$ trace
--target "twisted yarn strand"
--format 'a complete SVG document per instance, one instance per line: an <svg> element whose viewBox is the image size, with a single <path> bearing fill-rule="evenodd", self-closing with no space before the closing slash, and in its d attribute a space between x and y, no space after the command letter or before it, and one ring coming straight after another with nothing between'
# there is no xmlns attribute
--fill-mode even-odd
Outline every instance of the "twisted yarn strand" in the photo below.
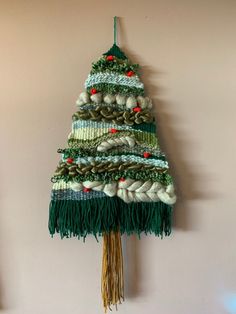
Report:
<svg viewBox="0 0 236 314"><path fill-rule="evenodd" d="M113 139L107 139L107 140L102 142L97 148L97 151L101 152L105 152L115 146L121 146L125 145L130 147L134 147L136 143L134 138L128 136L124 136L126 137L122 137Z"/></svg>
<svg viewBox="0 0 236 314"><path fill-rule="evenodd" d="M86 181L82 183L72 182L70 186L72 190L79 191L83 190L83 188L88 188L97 191L104 192L107 196L112 197L116 195L120 198L126 203L135 202L154 202L161 201L166 204L170 205L175 204L176 198L173 185L171 184L166 187L161 184L157 182L147 181L137 181L130 179L126 179L125 181L113 182L106 184L100 181Z"/></svg>

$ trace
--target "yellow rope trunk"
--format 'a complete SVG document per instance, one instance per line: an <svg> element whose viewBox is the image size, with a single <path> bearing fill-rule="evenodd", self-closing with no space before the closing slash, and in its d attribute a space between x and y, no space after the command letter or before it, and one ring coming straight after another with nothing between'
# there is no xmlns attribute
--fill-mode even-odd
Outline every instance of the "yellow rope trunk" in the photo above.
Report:
<svg viewBox="0 0 236 314"><path fill-rule="evenodd" d="M121 242L121 235L119 231L113 232L112 230L111 232L103 234L103 248L102 271L102 280L101 287L103 303L104 308L106 313L108 308L111 309L111 305L116 305L124 300L124 290L123 267L122 245Z"/></svg>

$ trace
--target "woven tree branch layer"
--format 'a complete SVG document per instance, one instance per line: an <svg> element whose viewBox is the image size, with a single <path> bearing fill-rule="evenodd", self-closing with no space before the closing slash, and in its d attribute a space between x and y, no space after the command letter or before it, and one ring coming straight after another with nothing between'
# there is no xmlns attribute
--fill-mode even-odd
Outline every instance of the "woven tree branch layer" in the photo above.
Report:
<svg viewBox="0 0 236 314"><path fill-rule="evenodd" d="M79 119L85 120L100 121L109 123L111 122L118 125L126 124L127 125L131 125L145 123L150 123L153 121L153 117L149 111L148 110L144 110L139 112L119 111L115 110L114 108L108 107L97 106L95 110L91 109L86 111L82 109L79 109L73 116L73 120L75 121Z"/></svg>

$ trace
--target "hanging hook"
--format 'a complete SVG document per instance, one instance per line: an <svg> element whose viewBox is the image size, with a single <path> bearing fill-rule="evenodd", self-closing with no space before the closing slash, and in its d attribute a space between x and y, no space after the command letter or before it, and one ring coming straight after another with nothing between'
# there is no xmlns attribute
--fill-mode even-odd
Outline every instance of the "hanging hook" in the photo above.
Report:
<svg viewBox="0 0 236 314"><path fill-rule="evenodd" d="M117 40L117 16L114 16L114 43L116 46Z"/></svg>

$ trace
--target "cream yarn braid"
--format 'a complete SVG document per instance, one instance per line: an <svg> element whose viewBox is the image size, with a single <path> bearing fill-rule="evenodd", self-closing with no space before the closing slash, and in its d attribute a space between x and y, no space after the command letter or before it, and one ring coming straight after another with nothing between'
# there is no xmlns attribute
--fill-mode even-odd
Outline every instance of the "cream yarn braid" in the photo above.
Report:
<svg viewBox="0 0 236 314"><path fill-rule="evenodd" d="M110 149L115 146L121 146L125 145L130 147L134 147L136 142L135 139L129 136L124 136L126 137L122 137L113 139L107 139L107 140L102 142L97 148L97 151L102 152L104 152Z"/></svg>
<svg viewBox="0 0 236 314"><path fill-rule="evenodd" d="M166 187L157 182L145 181L137 181L130 179L126 179L125 181L113 182L106 184L100 181L85 181L81 183L72 182L70 186L72 190L77 191L81 191L86 188L96 191L104 192L107 196L112 197L116 195L120 198L126 203L135 202L152 202L161 201L166 204L171 205L175 203L176 199L174 192L174 188L172 184L171 184Z"/></svg>

